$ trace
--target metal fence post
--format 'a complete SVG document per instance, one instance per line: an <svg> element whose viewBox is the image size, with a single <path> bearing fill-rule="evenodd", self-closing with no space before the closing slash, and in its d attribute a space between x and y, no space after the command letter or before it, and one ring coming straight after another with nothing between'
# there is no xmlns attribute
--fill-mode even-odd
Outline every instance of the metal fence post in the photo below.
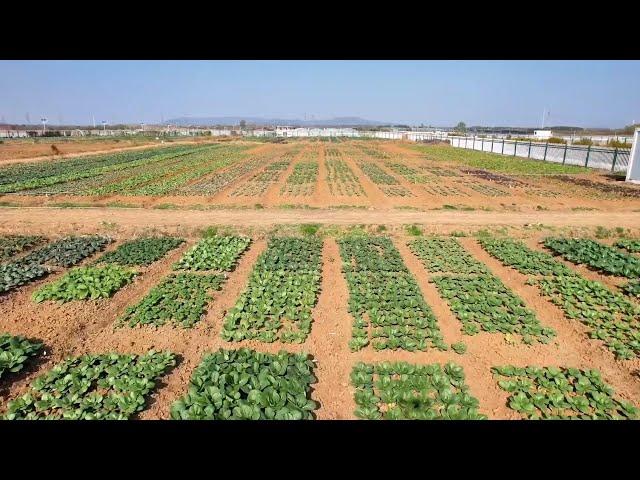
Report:
<svg viewBox="0 0 640 480"><path fill-rule="evenodd" d="M530 156L532 143L530 140L529 145L528 154L528 158L530 158Z"/></svg>
<svg viewBox="0 0 640 480"><path fill-rule="evenodd" d="M615 148L614 153L612 164L611 172L614 172L615 167L617 158L618 150L618 148Z"/></svg>
<svg viewBox="0 0 640 480"><path fill-rule="evenodd" d="M492 136L491 143L491 153L493 153L493 150L494 140Z"/></svg>
<svg viewBox="0 0 640 480"><path fill-rule="evenodd" d="M484 138L481 138L481 151L484 151Z"/></svg>
<svg viewBox="0 0 640 480"><path fill-rule="evenodd" d="M517 148L517 138L515 141L514 148L514 152L513 156L515 157L516 156Z"/></svg>
<svg viewBox="0 0 640 480"><path fill-rule="evenodd" d="M589 145L587 151L587 153L584 167L587 167L588 165L589 158L590 154L591 145Z"/></svg>
<svg viewBox="0 0 640 480"><path fill-rule="evenodd" d="M548 147L549 142L547 141L545 145L545 149L544 154L543 161L546 161L546 159Z"/></svg>
<svg viewBox="0 0 640 480"><path fill-rule="evenodd" d="M503 138L502 143L501 154L504 154L504 147L505 141Z"/></svg>
<svg viewBox="0 0 640 480"><path fill-rule="evenodd" d="M569 144L565 143L565 147L564 151L562 164L564 165L566 160L566 156L568 147L568 145Z"/></svg>
<svg viewBox="0 0 640 480"><path fill-rule="evenodd" d="M472 149L476 150L475 149L475 141L476 139L474 135L473 140L473 142Z"/></svg>

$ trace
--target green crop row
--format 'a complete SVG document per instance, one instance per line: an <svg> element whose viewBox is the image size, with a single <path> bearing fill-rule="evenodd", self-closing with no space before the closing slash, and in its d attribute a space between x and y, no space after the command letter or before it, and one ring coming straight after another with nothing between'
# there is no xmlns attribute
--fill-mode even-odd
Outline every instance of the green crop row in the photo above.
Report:
<svg viewBox="0 0 640 480"><path fill-rule="evenodd" d="M366 419L416 420L457 419L474 420L487 418L478 413L479 401L469 393L462 367L450 362L443 367L439 364L423 365L414 365L404 362L392 363L384 362L376 364L357 363L351 372L351 383L356 388L355 399L357 406L355 413L357 417Z"/></svg>
<svg viewBox="0 0 640 480"><path fill-rule="evenodd" d="M14 336L7 334L0 334L0 381L5 373L15 373L21 370L29 359L37 354L43 347L42 343L29 340L21 336Z"/></svg>
<svg viewBox="0 0 640 480"><path fill-rule="evenodd" d="M429 174L422 173L416 169L407 165L401 163L393 162L385 162L385 165L389 167L393 172L398 174L402 176L407 179L410 183L417 184L428 183L433 181L433 176Z"/></svg>
<svg viewBox="0 0 640 480"><path fill-rule="evenodd" d="M229 236L216 236L204 239L185 253L179 262L173 268L180 270L204 271L208 270L223 271L231 271L236 264L242 253L246 250L250 243L250 238L246 237L227 235Z"/></svg>
<svg viewBox="0 0 640 480"><path fill-rule="evenodd" d="M472 336L481 330L492 333L496 332L521 335L524 342L528 344L534 341L548 342L555 334L554 330L541 326L533 311L529 310L524 303L480 262L467 252L455 238L426 238L413 241L408 245L430 273L443 274L434 276L430 279L437 287L441 295L447 302L453 312L463 325L463 332Z"/></svg>
<svg viewBox="0 0 640 480"><path fill-rule="evenodd" d="M39 188L80 179L98 176L107 173L147 163L156 160L152 158L157 154L156 150L137 152L122 152L99 157L98 159L89 157L71 161L56 162L40 162L46 165L28 165L22 171L12 175L13 171L1 178L4 183L0 185L0 193L8 193ZM168 152L163 150L159 155L163 156L179 155L185 148L180 147ZM4 182L9 178L14 181Z"/></svg>
<svg viewBox="0 0 640 480"><path fill-rule="evenodd" d="M302 343L311 332L312 310L316 303L320 287L322 242L315 238L271 238L266 251L258 259L249 279L249 284L225 319L222 336L225 341L240 341L246 339L255 339L266 342L273 342L277 340L288 343Z"/></svg>
<svg viewBox="0 0 640 480"><path fill-rule="evenodd" d="M640 253L640 240L636 239L623 239L615 243L616 247L626 250L631 253Z"/></svg>
<svg viewBox="0 0 640 480"><path fill-rule="evenodd" d="M529 366L522 368L512 366L492 367L493 374L497 377L499 387L510 393L508 400L509 407L529 419L632 419L638 417L638 409L629 403L620 401L615 398L613 389L603 382L598 371L551 367L544 368Z"/></svg>
<svg viewBox="0 0 640 480"><path fill-rule="evenodd" d="M107 238L98 236L87 236L83 237L68 237L44 246L13 262L0 264L0 294L31 282L48 274L50 270L49 266L55 266L68 267L76 264L104 247L111 240Z"/></svg>
<svg viewBox="0 0 640 480"><path fill-rule="evenodd" d="M359 350L371 343L376 350L388 349L402 349L410 351L426 350L429 345L445 350L447 346L442 342L442 337L433 313L425 301L415 280L404 264L398 251L387 237L355 237L339 239L342 267L350 292L349 311L353 318L352 338L349 343L352 352Z"/></svg>
<svg viewBox="0 0 640 480"><path fill-rule="evenodd" d="M369 161L359 161L358 165L366 176L369 177L372 182L379 185L395 185L399 183L397 179L387 173L381 168L377 165Z"/></svg>
<svg viewBox="0 0 640 480"><path fill-rule="evenodd" d="M162 196L175 191L191 181L207 175L230 165L239 160L242 154L236 149L226 148L222 148L212 151L198 152L191 161L181 165L179 170L146 185L131 192L128 194L135 195Z"/></svg>
<svg viewBox="0 0 640 480"><path fill-rule="evenodd" d="M150 352L144 355L127 355L121 354L89 355L67 360L57 365L47 373L35 379L31 384L28 392L9 403L5 417L10 420L17 419L33 420L38 419L66 419L70 420L83 419L126 419L144 409L146 397L153 389L158 378L169 368L176 364L175 355L169 352Z"/></svg>
<svg viewBox="0 0 640 480"><path fill-rule="evenodd" d="M107 244L111 242L109 238L96 235L91 236L67 237L47 245L33 252L22 258L22 261L27 264L52 265L52 266L69 267L75 265L96 252L102 250Z"/></svg>
<svg viewBox="0 0 640 480"><path fill-rule="evenodd" d="M71 270L58 280L42 287L33 294L33 300L38 303L48 300L64 302L79 300L106 298L110 297L121 288L132 281L136 274L133 270L123 268L117 265L78 267Z"/></svg>
<svg viewBox="0 0 640 480"><path fill-rule="evenodd" d="M544 245L555 253L561 256L567 260L577 264L584 264L593 269L602 272L610 274L634 279L640 277L640 259L629 254L624 253L615 248L604 245L592 240L583 238L579 239L557 238L548 237L544 241Z"/></svg>
<svg viewBox="0 0 640 480"><path fill-rule="evenodd" d="M166 236L141 238L125 242L114 251L108 252L98 259L96 263L112 264L116 264L124 266L147 266L157 261L166 255L170 251L180 246L185 239Z"/></svg>
<svg viewBox="0 0 640 480"><path fill-rule="evenodd" d="M476 334L481 330L491 333L498 332L508 334L516 334L522 336L523 342L529 344L535 341L547 343L555 336L554 330L541 325L536 317L535 313L526 307L522 301L496 277L490 274L480 274L471 276L460 276L448 275L436 276L432 278L441 295L448 303L451 309L463 325L463 332L470 335Z"/></svg>
<svg viewBox="0 0 640 480"><path fill-rule="evenodd" d="M0 261L4 261L45 242L45 238L41 236L8 235L0 237Z"/></svg>
<svg viewBox="0 0 640 480"><path fill-rule="evenodd" d="M471 255L453 238L421 238L409 243L409 247L418 257L429 272L434 273L473 274L486 274L488 271L485 265L477 260Z"/></svg>
<svg viewBox="0 0 640 480"><path fill-rule="evenodd" d="M326 179L331 193L334 195L357 196L364 195L364 191L357 177L352 170L344 160L338 158L334 159L329 158L325 160L327 171L327 175Z"/></svg>
<svg viewBox="0 0 640 480"><path fill-rule="evenodd" d="M218 274L201 275L194 273L181 273L166 277L160 284L154 287L138 304L128 307L121 318L117 322L117 326L127 325L131 327L138 325L146 325L161 326L167 324L178 325L184 328L190 328L200 321L206 312L207 305L212 298L209 292L220 289L225 280L223 276Z"/></svg>
<svg viewBox="0 0 640 480"><path fill-rule="evenodd" d="M250 420L289 420L312 419L312 412L316 407L316 403L309 398L312 384L317 381L313 373L314 364L305 353L293 354L282 351L277 354L267 354L246 349L232 350L221 349L214 353L207 355L195 370L190 381L188 393L182 398L174 403L171 409L171 418L183 420L220 420L227 419Z"/></svg>
<svg viewBox="0 0 640 480"><path fill-rule="evenodd" d="M164 168L169 164L174 165L180 162L181 157L188 155L193 151L193 147L182 147L178 150L171 148L151 151L135 160L114 166L108 166L89 171L86 170L67 177L60 177L55 181L49 180L39 187L20 192L23 194L44 195L65 193L73 195L87 195L100 188L113 184L115 185L130 177L136 177L140 174Z"/></svg>
<svg viewBox="0 0 640 480"><path fill-rule="evenodd" d="M511 266L525 275L540 275L536 278L530 278L527 282L539 286L543 294L551 298L552 302L561 308L567 318L577 320L589 327L591 338L600 339L619 358L632 358L640 353L640 307L627 299L619 293L613 292L601 283L587 280L567 268L549 254L531 250L522 243L512 240L490 239L481 239L480 243L490 254L505 264Z"/></svg>

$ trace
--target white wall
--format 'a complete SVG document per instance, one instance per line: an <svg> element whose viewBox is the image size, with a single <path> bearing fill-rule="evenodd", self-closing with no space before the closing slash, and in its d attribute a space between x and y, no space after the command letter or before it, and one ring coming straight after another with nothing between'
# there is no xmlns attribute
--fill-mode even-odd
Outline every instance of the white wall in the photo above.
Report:
<svg viewBox="0 0 640 480"><path fill-rule="evenodd" d="M635 130L633 145L630 156L629 165L627 172L626 180L635 183L640 183L640 127Z"/></svg>

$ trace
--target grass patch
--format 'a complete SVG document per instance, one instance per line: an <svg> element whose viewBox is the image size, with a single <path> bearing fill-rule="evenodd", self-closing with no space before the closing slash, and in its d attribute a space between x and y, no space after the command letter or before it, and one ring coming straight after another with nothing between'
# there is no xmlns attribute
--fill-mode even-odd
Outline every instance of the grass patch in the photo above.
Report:
<svg viewBox="0 0 640 480"><path fill-rule="evenodd" d="M110 202L105 205L106 207L115 208L139 208L139 206L135 204L126 203L118 202Z"/></svg>
<svg viewBox="0 0 640 480"><path fill-rule="evenodd" d="M15 202L9 201L0 201L0 207L11 208L20 206L20 204Z"/></svg>
<svg viewBox="0 0 640 480"><path fill-rule="evenodd" d="M452 163L478 168L500 173L515 174L548 174L571 173L587 173L591 171L587 168L570 165L564 165L555 163L476 151L453 147L446 145L413 145L409 147L423 154L428 160Z"/></svg>
<svg viewBox="0 0 640 480"><path fill-rule="evenodd" d="M170 209L178 209L179 207L174 204L168 203L161 203L163 204L158 204L151 207L154 209L159 209L163 210Z"/></svg>
<svg viewBox="0 0 640 480"><path fill-rule="evenodd" d="M99 207L103 205L98 205L89 203L85 203L65 202L59 202L55 203L52 203L47 206L58 208L80 208L95 207Z"/></svg>
<svg viewBox="0 0 640 480"><path fill-rule="evenodd" d="M408 234L414 236L421 236L422 234L422 232L420 228L419 228L415 225L409 225L411 226L406 226L406 228L405 229Z"/></svg>
<svg viewBox="0 0 640 480"><path fill-rule="evenodd" d="M318 224L304 224L300 226L300 232L305 235L310 236L315 236L318 231L320 227Z"/></svg>

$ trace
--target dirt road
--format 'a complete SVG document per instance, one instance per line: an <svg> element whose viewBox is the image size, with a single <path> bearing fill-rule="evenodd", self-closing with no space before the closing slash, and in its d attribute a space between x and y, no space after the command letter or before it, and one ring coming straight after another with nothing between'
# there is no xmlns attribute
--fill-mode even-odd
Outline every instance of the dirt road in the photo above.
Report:
<svg viewBox="0 0 640 480"><path fill-rule="evenodd" d="M594 227L599 225L610 227L640 228L640 213L630 212L556 212L548 211L525 213L521 212L449 211L390 211L354 209L334 210L325 209L311 210L302 209L286 210L277 209L245 210L238 209L202 211L194 210L161 210L134 208L60 208L33 207L29 208L0 208L0 231L18 228L29 230L35 227L42 231L72 224L76 227L94 228L106 222L115 223L122 227L201 227L211 225L267 226L277 224L290 224L313 223L335 225L364 224L377 224L396 225L409 224L469 226L542 224L552 226Z"/></svg>

